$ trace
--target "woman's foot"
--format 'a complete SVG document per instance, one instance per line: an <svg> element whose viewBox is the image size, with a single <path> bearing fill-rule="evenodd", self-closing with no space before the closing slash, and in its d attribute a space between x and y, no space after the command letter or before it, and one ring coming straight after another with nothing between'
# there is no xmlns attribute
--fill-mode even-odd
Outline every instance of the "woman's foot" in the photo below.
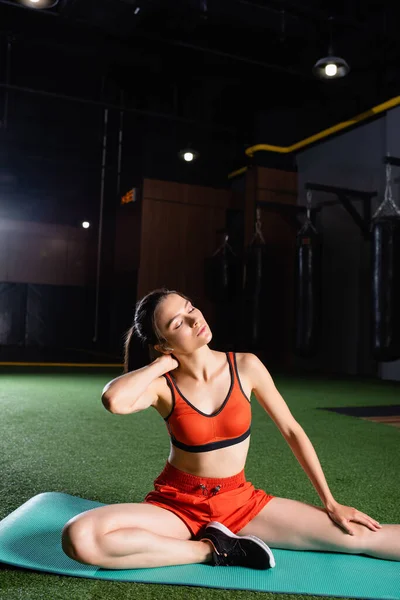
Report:
<svg viewBox="0 0 400 600"><path fill-rule="evenodd" d="M267 569L275 567L275 560L271 550L263 541L255 536L238 536L234 534L226 527L219 522L213 521L206 526L202 535L201 541L207 541L213 546L213 553L212 564L215 566L242 566L257 569Z"/></svg>

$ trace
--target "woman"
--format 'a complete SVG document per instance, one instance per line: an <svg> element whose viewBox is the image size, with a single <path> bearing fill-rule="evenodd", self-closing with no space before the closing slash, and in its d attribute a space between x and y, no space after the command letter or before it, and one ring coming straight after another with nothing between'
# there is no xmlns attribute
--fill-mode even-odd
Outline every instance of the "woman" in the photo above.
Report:
<svg viewBox="0 0 400 600"><path fill-rule="evenodd" d="M392 560L400 560L400 525L381 525L374 519L354 508L342 505L332 496L312 444L301 426L294 418L275 386L267 370L255 355L247 353L225 353L211 350L208 345L212 334L202 313L181 293L164 289L153 291L137 303L133 326L126 340L125 373L105 385L102 396L103 405L113 414L130 414L153 406L165 420L171 437L171 450L165 467L154 483L154 490L147 495L144 502L108 505L80 513L64 526L62 540L64 553L77 561L110 569L127 569L209 562L214 565L241 565L261 569L273 567L275 563L269 546L286 549L356 553ZM312 482L324 505L325 509L294 500L276 497L254 488L243 476L250 436L250 398L252 393L274 421ZM158 356L148 365L130 373L130 347L134 331Z"/></svg>

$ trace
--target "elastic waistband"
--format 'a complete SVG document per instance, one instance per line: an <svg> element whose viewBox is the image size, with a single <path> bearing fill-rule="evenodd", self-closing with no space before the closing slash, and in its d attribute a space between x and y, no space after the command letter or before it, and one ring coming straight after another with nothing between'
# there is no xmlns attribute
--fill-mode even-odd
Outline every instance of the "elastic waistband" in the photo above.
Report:
<svg viewBox="0 0 400 600"><path fill-rule="evenodd" d="M171 484L173 483L183 490L192 491L197 488L202 488L203 486L210 488L218 486L222 489L227 490L234 489L246 482L244 470L230 477L215 478L203 477L191 474L180 470L173 466L167 461L167 462L163 470L157 478L155 482L160 483Z"/></svg>

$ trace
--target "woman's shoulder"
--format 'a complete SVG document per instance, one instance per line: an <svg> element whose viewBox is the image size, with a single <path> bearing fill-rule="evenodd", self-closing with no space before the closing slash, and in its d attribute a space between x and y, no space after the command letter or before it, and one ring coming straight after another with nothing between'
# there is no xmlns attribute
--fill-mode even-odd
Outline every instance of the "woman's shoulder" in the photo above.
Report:
<svg viewBox="0 0 400 600"><path fill-rule="evenodd" d="M254 378L262 371L266 371L266 368L259 358L255 354L247 352L235 352L236 360L237 365L239 372L249 378L253 382Z"/></svg>
<svg viewBox="0 0 400 600"><path fill-rule="evenodd" d="M234 355L237 362L242 362L246 364L251 364L256 362L260 362L256 355L248 352L238 352L233 350L229 351L224 351L212 350L213 354L217 358L225 356L228 354Z"/></svg>
<svg viewBox="0 0 400 600"><path fill-rule="evenodd" d="M261 362L255 354L247 352L234 352L236 359L237 363L243 365L243 367L249 368L253 367L259 363Z"/></svg>
<svg viewBox="0 0 400 600"><path fill-rule="evenodd" d="M237 372L243 390L249 399L255 387L255 383L257 379L256 370L257 372L257 363L259 360L256 355L248 352L235 352Z"/></svg>

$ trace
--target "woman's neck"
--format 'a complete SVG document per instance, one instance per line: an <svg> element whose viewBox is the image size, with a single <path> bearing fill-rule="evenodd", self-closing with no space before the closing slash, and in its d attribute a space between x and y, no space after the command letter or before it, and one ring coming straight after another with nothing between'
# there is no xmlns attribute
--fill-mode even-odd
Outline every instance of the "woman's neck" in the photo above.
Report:
<svg viewBox="0 0 400 600"><path fill-rule="evenodd" d="M206 345L192 353L193 354L176 355L176 357L179 362L179 367L174 372L174 377L175 375L188 377L198 382L208 382L214 375L219 366L216 360L216 353L213 351Z"/></svg>

